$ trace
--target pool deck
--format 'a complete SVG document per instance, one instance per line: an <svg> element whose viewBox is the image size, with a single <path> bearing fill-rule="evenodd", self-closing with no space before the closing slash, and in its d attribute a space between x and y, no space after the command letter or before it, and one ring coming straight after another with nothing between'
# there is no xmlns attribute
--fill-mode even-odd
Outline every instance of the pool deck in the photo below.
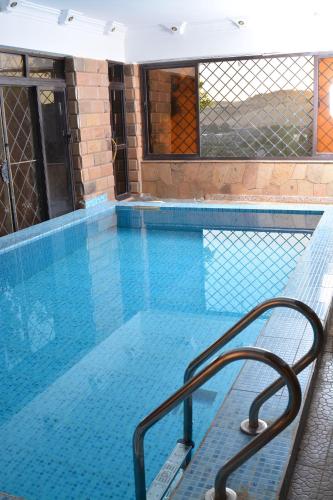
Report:
<svg viewBox="0 0 333 500"><path fill-rule="evenodd" d="M332 391L333 381L333 325L331 320L323 356L320 363L317 377L315 381L312 399L297 456L295 468L291 479L287 500L327 500L333 498L333 395Z"/></svg>
<svg viewBox="0 0 333 500"><path fill-rule="evenodd" d="M115 206L159 206L167 208L191 208L200 209L213 207L220 210L253 211L320 212L324 213L304 253L298 263L282 295L286 297L296 298L303 301L313 308L325 325L328 321L333 294L333 209L326 205L310 205L283 203L252 203L166 202L127 201L116 203L108 202L55 219L0 239L0 254L17 246L89 219L100 213L114 214ZM276 378L276 374L270 368L248 361L244 366L209 429L201 445L196 453L172 497L177 500L202 499L205 492L213 486L216 472L231 456L242 448L251 438L241 433L238 426L247 415L249 405L256 395ZM299 377L303 393L303 410L289 427L229 477L228 485L236 490L242 499L269 500L277 498L286 498L289 480L293 470L297 450L303 429L313 387L315 383L316 362L306 369ZM257 340L257 345L270 350L284 358L288 363L292 363L309 350L312 343L312 332L306 320L297 312L281 308L275 310ZM274 419L283 412L287 401L287 391L285 387L267 402L263 408L261 415L269 420Z"/></svg>

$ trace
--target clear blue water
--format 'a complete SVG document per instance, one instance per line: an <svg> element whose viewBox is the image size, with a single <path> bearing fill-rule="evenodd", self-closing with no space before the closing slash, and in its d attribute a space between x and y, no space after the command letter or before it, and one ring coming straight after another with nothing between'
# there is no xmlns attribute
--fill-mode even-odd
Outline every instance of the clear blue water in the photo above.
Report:
<svg viewBox="0 0 333 500"><path fill-rule="evenodd" d="M134 499L131 438L137 423L181 385L185 366L197 355L259 301L280 294L317 221L313 216L303 216L300 220L269 215L222 214L217 212L183 211L168 214L119 209L117 216L101 216L88 223L82 223L0 255L0 373L0 490L32 500L75 499ZM233 364L197 392L194 399L194 437L198 444L241 367ZM180 407L150 431L146 439L146 461L148 481L153 477L181 435L183 411ZM227 347L253 344L265 319L254 324Z"/></svg>

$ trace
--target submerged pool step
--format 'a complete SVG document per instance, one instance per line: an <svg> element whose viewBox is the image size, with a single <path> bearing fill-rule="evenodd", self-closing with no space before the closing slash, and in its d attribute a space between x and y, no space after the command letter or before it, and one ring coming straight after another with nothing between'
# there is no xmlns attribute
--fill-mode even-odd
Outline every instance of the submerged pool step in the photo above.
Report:
<svg viewBox="0 0 333 500"><path fill-rule="evenodd" d="M171 453L154 480L151 485L147 492L147 500L159 500L163 498L176 476L185 460L192 449L192 446L189 446L182 443L178 443L174 449Z"/></svg>

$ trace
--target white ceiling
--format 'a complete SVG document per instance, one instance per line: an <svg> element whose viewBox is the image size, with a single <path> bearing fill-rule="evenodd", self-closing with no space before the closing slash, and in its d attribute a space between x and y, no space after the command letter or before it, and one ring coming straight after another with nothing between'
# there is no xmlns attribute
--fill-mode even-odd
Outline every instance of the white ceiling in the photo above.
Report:
<svg viewBox="0 0 333 500"><path fill-rule="evenodd" d="M333 14L333 0L200 0L75 0L33 0L37 3L60 9L73 9L81 12L87 16L107 21L115 20L134 28L140 29L140 27L174 23L184 21L191 23L204 23L222 20L229 17L245 17L263 21L269 24L274 24L277 18L281 19L286 18L293 21L296 25L301 22L303 17L307 18L318 14L325 17Z"/></svg>

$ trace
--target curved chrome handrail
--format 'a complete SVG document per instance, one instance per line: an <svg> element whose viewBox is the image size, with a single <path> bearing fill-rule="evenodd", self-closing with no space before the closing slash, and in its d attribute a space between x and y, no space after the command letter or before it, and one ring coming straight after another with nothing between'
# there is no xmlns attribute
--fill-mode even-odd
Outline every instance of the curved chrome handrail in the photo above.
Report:
<svg viewBox="0 0 333 500"><path fill-rule="evenodd" d="M184 383L187 383L193 376L198 367L200 366L221 349L225 345L240 333L255 320L268 310L279 307L284 307L296 310L308 319L312 327L314 336L312 345L309 351L292 366L293 370L297 374L310 364L318 355L322 349L324 338L324 333L322 323L314 311L306 304L296 299L280 297L264 301L253 309L212 344L189 364L184 375ZM249 414L249 430L245 430L242 424L242 430L250 434L257 434L258 424L259 426L258 416L261 405L283 386L283 382L280 378L271 385L256 398L252 404ZM192 398L190 395L184 402L184 444L193 445L192 435L193 431ZM188 463L190 459L190 454L186 462Z"/></svg>
<svg viewBox="0 0 333 500"><path fill-rule="evenodd" d="M231 362L247 359L263 362L276 370L283 378L288 387L289 395L288 404L283 414L261 434L257 436L221 469L216 478L215 485L215 500L226 500L226 482L228 475L277 435L297 416L301 403L301 390L299 382L295 374L286 362L274 354L266 350L252 347L243 348L235 349L223 354L207 366L185 384L156 409L142 420L136 428L133 437L133 452L135 483L136 500L146 500L146 488L144 454L144 437L147 431L181 402Z"/></svg>

